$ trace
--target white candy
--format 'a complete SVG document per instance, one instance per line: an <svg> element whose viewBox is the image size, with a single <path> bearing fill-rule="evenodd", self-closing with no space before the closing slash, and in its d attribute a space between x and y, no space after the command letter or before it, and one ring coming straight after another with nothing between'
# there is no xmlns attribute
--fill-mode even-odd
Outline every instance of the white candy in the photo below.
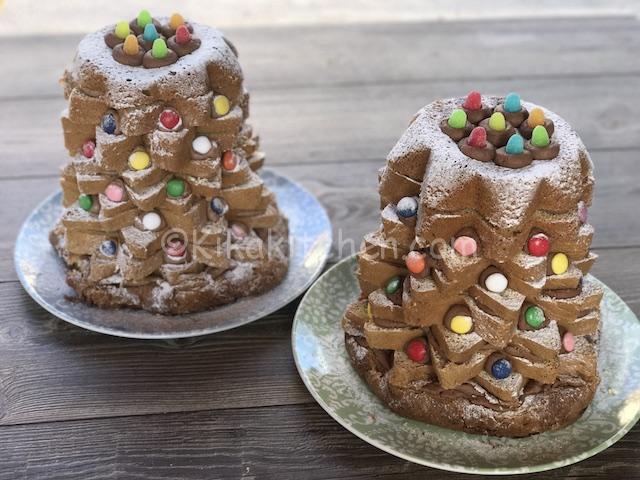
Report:
<svg viewBox="0 0 640 480"><path fill-rule="evenodd" d="M212 146L212 144L209 138L205 136L197 136L192 142L192 147L195 152L203 155L209 152Z"/></svg>
<svg viewBox="0 0 640 480"><path fill-rule="evenodd" d="M485 281L485 287L490 291L496 293L501 293L505 291L508 285L508 280L504 274L500 273L493 273L487 277Z"/></svg>
<svg viewBox="0 0 640 480"><path fill-rule="evenodd" d="M162 221L160 215L154 212L149 212L143 216L142 220L143 226L145 230L152 231L156 230L161 227Z"/></svg>

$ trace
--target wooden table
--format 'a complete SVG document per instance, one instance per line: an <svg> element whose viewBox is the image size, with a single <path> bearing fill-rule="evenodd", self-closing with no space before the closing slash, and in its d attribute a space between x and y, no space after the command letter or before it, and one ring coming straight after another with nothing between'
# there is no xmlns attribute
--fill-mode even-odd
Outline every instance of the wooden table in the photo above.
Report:
<svg viewBox="0 0 640 480"><path fill-rule="evenodd" d="M331 419L311 398L296 373L290 347L290 327L297 303L249 326L183 344L119 339L87 332L53 318L29 298L18 283L12 262L13 245L20 223L40 200L56 187L58 167L66 161L58 115L65 104L57 80L79 40L78 36L0 38L0 167L0 403L0 479L73 479L292 478L464 478L460 475L420 467L384 453L356 438ZM466 94L471 88L494 94L515 91L562 114L580 132L595 161L598 184L590 219L597 231L593 247L602 256L592 272L622 296L640 314L640 215L639 161L640 25L635 18L579 19L243 29L226 32L238 47L252 95L252 117L268 156L268 165L304 184L323 202L332 219L335 237L359 239L379 223L376 171L416 110L436 98ZM636 428L613 447L591 459L535 478L631 478L640 475L640 428ZM334 249L331 262L348 253Z"/></svg>

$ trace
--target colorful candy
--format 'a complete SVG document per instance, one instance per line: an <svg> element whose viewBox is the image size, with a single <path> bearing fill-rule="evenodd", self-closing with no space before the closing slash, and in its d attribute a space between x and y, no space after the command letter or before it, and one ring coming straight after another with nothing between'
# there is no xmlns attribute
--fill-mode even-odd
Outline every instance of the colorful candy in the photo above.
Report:
<svg viewBox="0 0 640 480"><path fill-rule="evenodd" d="M525 321L527 325L534 329L538 329L544 324L545 320L545 316L543 311L540 307L536 306L530 306L525 310L524 317Z"/></svg>
<svg viewBox="0 0 640 480"><path fill-rule="evenodd" d="M108 257L114 257L117 251L117 245L115 241L111 240L106 240L101 243L101 244L99 248L100 249L100 253Z"/></svg>
<svg viewBox="0 0 640 480"><path fill-rule="evenodd" d="M86 140L83 144L81 149L82 153L85 158L93 158L95 151L96 146L94 140Z"/></svg>
<svg viewBox="0 0 640 480"><path fill-rule="evenodd" d="M172 130L179 126L181 119L179 114L175 110L171 109L164 109L160 115L159 120L162 126L168 130Z"/></svg>
<svg viewBox="0 0 640 480"><path fill-rule="evenodd" d="M175 40L177 44L181 45L185 45L191 41L191 35L188 29L185 25L180 25L176 30L175 36Z"/></svg>
<svg viewBox="0 0 640 480"><path fill-rule="evenodd" d="M478 110L482 108L482 98L480 92L476 91L471 91L467 96L462 106L466 109L471 110Z"/></svg>
<svg viewBox="0 0 640 480"><path fill-rule="evenodd" d="M479 148L485 148L487 144L487 136L485 128L481 127L475 127L471 132L467 140L467 144L474 147Z"/></svg>
<svg viewBox="0 0 640 480"><path fill-rule="evenodd" d="M227 97L223 95L215 95L212 102L213 106L214 113L218 116L223 116L227 114L230 110L230 103Z"/></svg>
<svg viewBox="0 0 640 480"><path fill-rule="evenodd" d="M542 126L545 124L545 116L543 111L540 107L536 107L531 110L527 119L527 125L532 129L539 125Z"/></svg>
<svg viewBox="0 0 640 480"><path fill-rule="evenodd" d="M574 335L570 332L566 331L562 337L562 346L565 351L569 353L573 351L575 348L575 339Z"/></svg>
<svg viewBox="0 0 640 480"><path fill-rule="evenodd" d="M149 42L153 42L160 37L155 26L153 23L148 23L144 28L143 37L144 41Z"/></svg>
<svg viewBox="0 0 640 480"><path fill-rule="evenodd" d="M420 363L425 363L428 359L428 352L426 342L423 338L417 338L408 342L405 348L405 352L410 359L415 362Z"/></svg>
<svg viewBox="0 0 640 480"><path fill-rule="evenodd" d="M405 262L408 270L415 274L419 274L423 272L426 268L426 260L425 256L421 253L417 251L412 251L407 254Z"/></svg>
<svg viewBox="0 0 640 480"><path fill-rule="evenodd" d="M130 28L128 22L124 21L120 21L116 23L114 31L115 35L119 38L124 40L130 33Z"/></svg>
<svg viewBox="0 0 640 480"><path fill-rule="evenodd" d="M506 358L502 358L495 361L491 366L491 373L495 379L504 379L510 376L512 372L512 367L510 362Z"/></svg>
<svg viewBox="0 0 640 480"><path fill-rule="evenodd" d="M225 170L230 171L234 170L235 169L237 165L237 161L236 157L233 152L229 150L224 152L222 158L222 165Z"/></svg>
<svg viewBox="0 0 640 480"><path fill-rule="evenodd" d="M461 334L466 334L470 332L473 327L473 322L472 317L465 315L457 315L450 319L450 328L454 333Z"/></svg>
<svg viewBox="0 0 640 480"><path fill-rule="evenodd" d="M195 138L192 142L192 149L197 153L203 155L208 153L211 149L212 145L211 140L207 137L202 135Z"/></svg>
<svg viewBox="0 0 640 480"><path fill-rule="evenodd" d="M166 248L165 250L166 254L172 257L182 257L186 251L186 247L185 243L182 239L178 238L172 238L167 241Z"/></svg>
<svg viewBox="0 0 640 480"><path fill-rule="evenodd" d="M485 285L486 289L494 293L503 293L507 289L508 285L508 279L503 273L496 272L489 275L485 280Z"/></svg>
<svg viewBox="0 0 640 480"><path fill-rule="evenodd" d="M152 231L159 229L162 224L162 220L159 214L155 212L148 212L143 216L142 220L142 224L145 230Z"/></svg>
<svg viewBox="0 0 640 480"><path fill-rule="evenodd" d="M228 210L228 206L225 200L221 197L215 197L211 199L210 205L212 210L215 214L220 215L224 215Z"/></svg>
<svg viewBox="0 0 640 480"><path fill-rule="evenodd" d="M107 112L102 118L101 123L101 127L104 132L112 136L116 131L117 127L117 121L115 115L111 112Z"/></svg>
<svg viewBox="0 0 640 480"><path fill-rule="evenodd" d="M467 236L460 236L455 239L453 246L454 250L459 254L466 257L474 255L477 251L477 243L475 239L471 237Z"/></svg>
<svg viewBox="0 0 640 480"><path fill-rule="evenodd" d="M465 111L461 109L454 109L447 121L448 125L452 128L459 129L465 128L467 121L467 116Z"/></svg>
<svg viewBox="0 0 640 480"><path fill-rule="evenodd" d="M581 223L586 223L588 219L588 209L586 205L583 201L582 201L578 203L578 210L577 208L578 217Z"/></svg>
<svg viewBox="0 0 640 480"><path fill-rule="evenodd" d="M524 140L522 136L518 134L513 134L509 139L506 145L505 150L506 153L512 155L518 155L524 153Z"/></svg>
<svg viewBox="0 0 640 480"><path fill-rule="evenodd" d="M147 10L141 10L138 15L137 18L137 25L141 28L145 28L147 24L152 23L152 18L150 12Z"/></svg>
<svg viewBox="0 0 640 480"><path fill-rule="evenodd" d="M413 217L417 214L418 206L418 200L414 197L404 197L399 200L396 206L397 212L400 217L407 218Z"/></svg>
<svg viewBox="0 0 640 480"><path fill-rule="evenodd" d="M93 205L93 200L91 196L85 194L81 194L78 198L78 203L81 208L86 211L92 210L91 209Z"/></svg>
<svg viewBox="0 0 640 480"><path fill-rule="evenodd" d="M132 34L127 36L123 45L123 51L126 55L133 56L138 54L139 50L139 45L138 40L136 36Z"/></svg>
<svg viewBox="0 0 640 480"><path fill-rule="evenodd" d="M494 131L504 131L506 128L506 121L504 115L500 112L494 112L491 116L488 123L489 128Z"/></svg>
<svg viewBox="0 0 640 480"><path fill-rule="evenodd" d="M541 125L537 125L532 131L531 144L536 147L542 148L547 147L550 143L549 135L545 127Z"/></svg>
<svg viewBox="0 0 640 480"><path fill-rule="evenodd" d="M233 222L230 227L232 235L237 239L241 240L245 238L248 234L248 230L246 226L247 225L241 224L243 223Z"/></svg>
<svg viewBox="0 0 640 480"><path fill-rule="evenodd" d="M169 25L172 30L176 30L182 25L185 23L184 19L182 15L178 13L173 13L170 18L169 21Z"/></svg>
<svg viewBox="0 0 640 480"><path fill-rule="evenodd" d="M151 161L149 155L143 150L137 150L130 154L128 161L130 168L137 171L143 170L150 167Z"/></svg>
<svg viewBox="0 0 640 480"><path fill-rule="evenodd" d="M173 178L167 182L167 186L166 188L168 196L174 198L178 198L182 196L185 192L186 188L185 183L182 179L177 178Z"/></svg>
<svg viewBox="0 0 640 480"><path fill-rule="evenodd" d="M158 38L153 41L151 52L152 56L157 59L161 59L165 58L168 54L168 48L164 39Z"/></svg>
<svg viewBox="0 0 640 480"><path fill-rule="evenodd" d="M392 295L394 294L400 289L401 285L401 278L398 276L393 276L387 283L385 287L385 291L387 295Z"/></svg>
<svg viewBox="0 0 640 480"><path fill-rule="evenodd" d="M527 247L530 255L538 257L546 256L549 251L550 247L550 242L548 237L544 233L539 233L530 237L527 243Z"/></svg>
<svg viewBox="0 0 640 480"><path fill-rule="evenodd" d="M560 275L565 273L568 269L569 265L569 260L566 254L562 253L557 253L552 256L551 262L551 268L552 272L556 275Z"/></svg>
<svg viewBox="0 0 640 480"><path fill-rule="evenodd" d="M516 93L511 92L505 98L503 106L505 112L513 113L521 111L521 107L522 109L520 96Z"/></svg>
<svg viewBox="0 0 640 480"><path fill-rule="evenodd" d="M108 200L117 203L123 201L124 197L124 188L120 184L116 183L110 183L105 189L104 193Z"/></svg>

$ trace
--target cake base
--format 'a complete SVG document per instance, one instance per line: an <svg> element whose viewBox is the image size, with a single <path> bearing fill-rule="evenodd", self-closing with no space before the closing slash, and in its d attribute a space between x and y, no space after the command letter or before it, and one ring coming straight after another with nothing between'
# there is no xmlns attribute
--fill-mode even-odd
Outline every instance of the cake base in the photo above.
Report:
<svg viewBox="0 0 640 480"><path fill-rule="evenodd" d="M153 313L174 315L198 312L233 302L239 298L264 293L279 284L287 273L289 260L288 227L286 220L282 218L278 224L271 228L272 246L263 260L239 262L230 269L215 278L206 272L192 275L185 275L185 280L172 285L161 278L145 284L128 286L95 283L88 280L89 268L88 261L79 264L70 263L64 247L64 229L55 229L51 232L50 241L69 268L66 277L67 282L77 293L77 300L106 309L124 308L143 309Z"/></svg>
<svg viewBox="0 0 640 480"><path fill-rule="evenodd" d="M386 373L372 349L359 343L354 336L345 333L345 344L352 364L374 393L393 411L399 415L442 427L478 434L512 437L523 437L546 431L559 429L572 423L579 418L592 400L599 381L597 377L590 381L583 381L570 384L559 384L535 394L528 394L518 408L506 409L495 409L475 403L465 396L451 396L444 394L443 390L427 390L418 385L400 389L389 384Z"/></svg>

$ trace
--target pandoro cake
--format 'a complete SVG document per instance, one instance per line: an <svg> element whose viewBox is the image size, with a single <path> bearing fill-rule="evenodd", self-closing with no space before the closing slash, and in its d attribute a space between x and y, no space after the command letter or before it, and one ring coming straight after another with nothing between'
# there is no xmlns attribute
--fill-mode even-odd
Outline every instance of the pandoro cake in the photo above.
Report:
<svg viewBox="0 0 640 480"><path fill-rule="evenodd" d="M367 235L357 258L361 298L349 306L343 317L346 348L354 366L375 394L392 410L404 416L440 426L474 433L517 437L560 428L574 422L591 402L598 384L597 357L602 290L587 273L597 257L589 250L594 230L587 222L587 206L591 204L594 181L590 157L578 135L561 117L542 107L521 100L517 93L499 97L472 92L466 97L435 101L418 112L379 172L381 223L379 229Z"/></svg>
<svg viewBox="0 0 640 480"><path fill-rule="evenodd" d="M133 21L122 21L86 36L79 45L72 65L66 70L61 81L68 106L61 115L65 146L71 158L61 171L64 211L49 238L68 268L67 280L82 301L104 308L132 307L168 315L209 309L241 297L266 292L281 281L288 268L288 228L273 195L256 172L263 164L265 156L259 147L259 139L248 122L249 100L235 46L214 28L187 21L177 13L168 18L155 18L143 10Z"/></svg>

